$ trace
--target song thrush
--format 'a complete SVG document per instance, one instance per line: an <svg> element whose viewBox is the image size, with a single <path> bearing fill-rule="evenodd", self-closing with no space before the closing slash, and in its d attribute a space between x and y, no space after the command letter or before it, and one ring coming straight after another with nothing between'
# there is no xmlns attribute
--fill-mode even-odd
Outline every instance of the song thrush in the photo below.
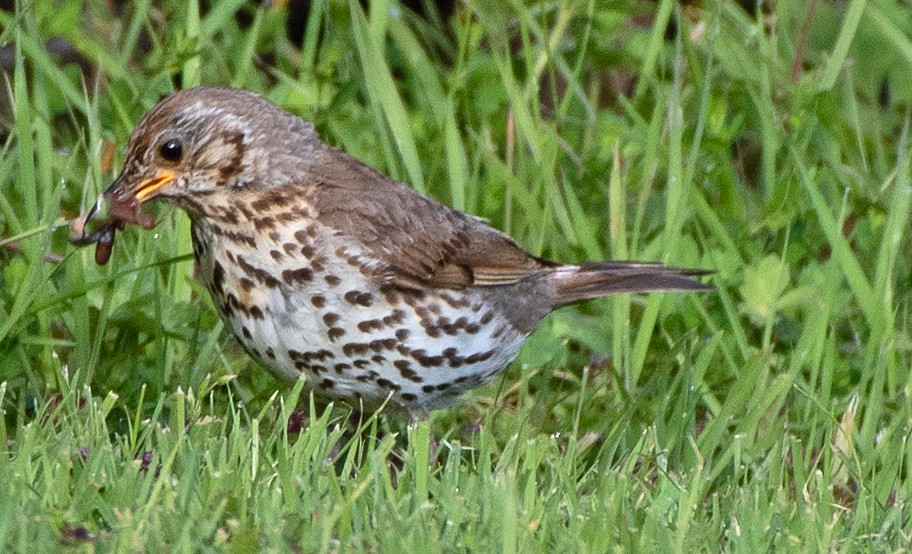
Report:
<svg viewBox="0 0 912 554"><path fill-rule="evenodd" d="M156 197L185 210L192 222L193 248L199 271L224 321L248 352L278 376L292 381L304 373L307 386L320 396L376 407L386 401L417 418L453 402L461 393L489 381L513 359L523 342L551 310L573 302L618 293L708 290L708 286L692 278L707 272L646 263L601 262L567 265L533 256L481 220L449 208L388 177L320 140L312 125L249 91L205 86L169 95L143 117L132 135L121 174L100 198L107 207L107 218L90 234L83 228L96 209L75 225L75 243L97 242L96 260L104 264L111 250L115 230L130 222L150 228L155 222L138 207Z"/></svg>

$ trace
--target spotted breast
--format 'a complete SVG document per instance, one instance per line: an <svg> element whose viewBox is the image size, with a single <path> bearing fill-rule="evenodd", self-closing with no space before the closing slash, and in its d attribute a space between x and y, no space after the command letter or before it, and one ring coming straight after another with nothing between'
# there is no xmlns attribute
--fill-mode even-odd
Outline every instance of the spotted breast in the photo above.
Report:
<svg viewBox="0 0 912 554"><path fill-rule="evenodd" d="M388 400L415 415L453 403L461 393L487 382L511 361L534 326L510 320L498 304L510 303L510 292L491 302L490 292L471 287L460 290L423 290L382 283L375 260L355 244L320 223L314 209L298 202L292 211L253 216L258 233L248 226L238 225L230 214L243 213L246 203L208 206L209 217L193 217L192 226L194 250L200 273L221 315L249 354L281 378L295 380L304 372L307 385L323 396L353 401L372 410ZM542 308L539 318L548 312Z"/></svg>

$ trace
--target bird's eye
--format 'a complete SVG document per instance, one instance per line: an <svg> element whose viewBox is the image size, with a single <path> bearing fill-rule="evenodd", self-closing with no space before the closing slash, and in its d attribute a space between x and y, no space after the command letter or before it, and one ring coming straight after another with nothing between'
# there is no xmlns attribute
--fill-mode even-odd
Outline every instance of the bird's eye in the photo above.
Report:
<svg viewBox="0 0 912 554"><path fill-rule="evenodd" d="M176 139L169 139L161 146L159 152L163 159L170 162L179 162L182 156L182 144L180 140Z"/></svg>

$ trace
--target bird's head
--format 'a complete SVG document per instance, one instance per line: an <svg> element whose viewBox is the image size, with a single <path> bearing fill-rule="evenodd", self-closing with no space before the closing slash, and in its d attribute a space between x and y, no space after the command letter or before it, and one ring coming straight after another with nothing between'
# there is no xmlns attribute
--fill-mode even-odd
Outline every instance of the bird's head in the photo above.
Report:
<svg viewBox="0 0 912 554"><path fill-rule="evenodd" d="M208 204L204 197L236 194L246 189L280 186L288 171L276 172L286 159L307 159L306 150L318 142L312 125L292 115L256 94L242 90L214 87L202 87L175 93L164 99L144 116L131 135L122 172L104 194L113 214L128 222L131 210L137 214L140 205L154 198L160 198L176 205L195 215Z"/></svg>
<svg viewBox="0 0 912 554"><path fill-rule="evenodd" d="M156 223L152 216L141 211L142 204L158 197L186 210L192 216L204 217L214 208L228 209L232 195L284 186L290 182L303 182L321 144L311 124L285 111L257 94L237 89L216 87L201 87L174 93L161 101L145 115L136 127L130 139L124 164L120 174L87 213L72 222L70 240L77 245L96 244L96 261L103 265L109 258L116 230L131 222L151 229ZM102 220L93 229L87 228L97 215Z"/></svg>

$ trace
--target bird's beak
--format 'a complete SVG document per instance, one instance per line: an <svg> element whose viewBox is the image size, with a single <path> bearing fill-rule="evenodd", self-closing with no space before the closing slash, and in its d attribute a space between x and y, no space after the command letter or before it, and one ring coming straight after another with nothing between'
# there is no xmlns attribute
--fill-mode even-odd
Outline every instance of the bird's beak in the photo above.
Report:
<svg viewBox="0 0 912 554"><path fill-rule="evenodd" d="M175 174L173 171L159 170L156 175L140 180L137 185L133 185L127 181L123 174L106 190L104 194L109 200L114 201L131 198L136 200L138 203L142 203L158 195L159 191L175 181Z"/></svg>
<svg viewBox="0 0 912 554"><path fill-rule="evenodd" d="M155 175L141 180L135 185L129 183L122 173L109 188L102 195L105 202L109 206L108 215L113 219L123 222L137 224L148 229L154 227L154 219L149 215L138 211L141 204L157 196L163 188L174 182L175 178L175 172L165 170L161 170Z"/></svg>
<svg viewBox="0 0 912 554"><path fill-rule="evenodd" d="M138 201L141 203L157 195L158 191L174 181L174 173L170 171L161 171L158 175L152 178L142 181L136 191L135 195Z"/></svg>

